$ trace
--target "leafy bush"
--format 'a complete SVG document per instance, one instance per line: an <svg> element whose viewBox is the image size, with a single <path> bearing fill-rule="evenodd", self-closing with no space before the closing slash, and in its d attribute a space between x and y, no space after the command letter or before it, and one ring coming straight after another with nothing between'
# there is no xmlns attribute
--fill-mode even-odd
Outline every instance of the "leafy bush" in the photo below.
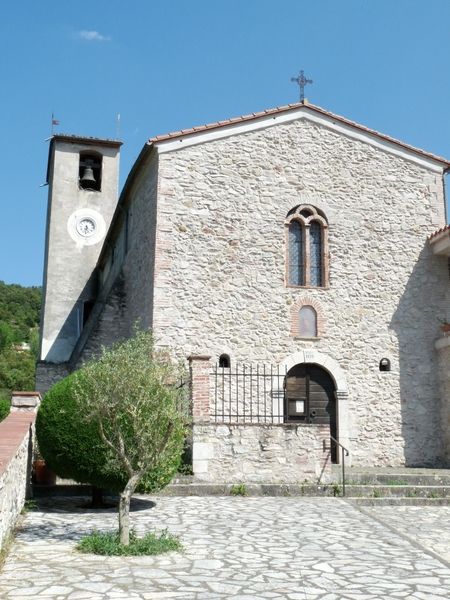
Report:
<svg viewBox="0 0 450 600"><path fill-rule="evenodd" d="M45 396L39 408L36 421L36 434L40 451L49 466L58 476L75 480L81 483L92 483L99 487L119 492L127 478L122 474L110 469L108 465L108 450L100 438L97 426L94 422L89 422L79 410L73 392L73 383L78 373L74 373L54 385Z"/></svg>
<svg viewBox="0 0 450 600"><path fill-rule="evenodd" d="M125 470L117 466L117 461L113 460L111 451L101 438L97 422L88 416L85 411L81 410L74 391L79 380L83 377L83 369L70 375L53 386L45 396L39 408L36 421L36 433L40 451L50 468L60 477L72 479L81 483L89 483L97 487L121 493L129 479ZM163 488L171 481L179 466L183 441L182 437L179 443L180 451L162 453L153 468L144 475L136 490L141 493L151 493ZM154 419L154 414L149 414L148 419Z"/></svg>
<svg viewBox="0 0 450 600"><path fill-rule="evenodd" d="M0 422L6 418L9 415L10 411L10 401L7 397L1 396L0 397Z"/></svg>
<svg viewBox="0 0 450 600"><path fill-rule="evenodd" d="M127 475L126 483L120 493L119 506L119 525L120 543L129 545L129 514L131 497L141 483L147 481L160 487L167 474L178 467L182 453L188 423L183 386L179 384L183 374L182 366L173 364L167 351L158 351L154 346L151 332L137 330L133 338L120 342L108 349L103 348L99 359L90 362L79 371L73 384L74 394L81 412L86 414L91 422L97 423L101 439L108 449L108 463L111 468Z"/></svg>
<svg viewBox="0 0 450 600"><path fill-rule="evenodd" d="M172 551L181 551L183 547L178 538L164 531L158 536L153 533L148 533L142 538L138 538L133 530L130 533L130 541L129 545L124 545L119 542L119 532L107 532L103 533L95 531L85 537L78 543L77 548L80 552L111 556L132 555L132 556L149 555L155 555Z"/></svg>

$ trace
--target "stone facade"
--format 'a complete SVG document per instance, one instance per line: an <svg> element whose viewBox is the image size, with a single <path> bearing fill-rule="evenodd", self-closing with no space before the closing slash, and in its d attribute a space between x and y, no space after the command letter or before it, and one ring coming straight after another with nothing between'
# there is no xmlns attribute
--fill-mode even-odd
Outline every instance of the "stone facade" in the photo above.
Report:
<svg viewBox="0 0 450 600"><path fill-rule="evenodd" d="M100 346L130 335L137 320L145 327L152 327L158 347L170 349L176 358L185 360L188 355L211 355L213 363L226 352L233 363L262 364L283 368L301 363L317 364L329 372L336 385L339 439L350 449L352 465L433 466L444 460L438 366L434 346L439 327L438 318L449 319L447 262L432 253L426 237L445 224L445 205L442 174L449 164L384 138L340 126L330 117L319 118L304 105L305 117L282 122L266 119L261 127L246 127L203 138L157 139L138 159L120 200L120 209L100 259L101 287L96 305L69 363L70 370L99 351ZM324 251L325 279L323 287L287 285L286 275L287 253L286 230L288 213L300 205L311 205L327 219L327 241ZM286 458L288 449L300 457L300 449L317 442L321 428L270 428L242 429L242 436L272 436ZM302 338L298 328L298 311L304 305L313 306L317 314L317 337ZM238 457L241 433L230 428L217 447L217 457ZM215 429L199 431L198 444L212 443ZM391 371L379 371L380 359L389 358ZM206 400L197 416L206 421ZM208 474L219 466L208 457ZM309 462L302 470L315 473ZM227 467L230 478L237 474Z"/></svg>
<svg viewBox="0 0 450 600"><path fill-rule="evenodd" d="M438 330L437 316L448 312L445 300L447 281L446 265L434 258L426 244L426 237L445 222L441 173L361 141L354 140L305 119L180 149L160 156L157 228L165 233L164 245L156 246L156 257L154 331L159 344L176 348L181 358L191 353L208 354L216 358L225 351L234 361L278 363L301 350L314 349L338 362L348 381L347 423L339 423L348 430L353 464L390 465L434 465L440 458L438 377L433 344ZM285 285L286 246L284 225L287 213L298 204L312 204L326 215L329 226L329 288L296 288ZM297 340L291 333L291 307L308 295L322 306L324 328L317 340ZM379 372L379 360L388 356L392 366L391 372ZM428 302L433 289L433 303Z"/></svg>

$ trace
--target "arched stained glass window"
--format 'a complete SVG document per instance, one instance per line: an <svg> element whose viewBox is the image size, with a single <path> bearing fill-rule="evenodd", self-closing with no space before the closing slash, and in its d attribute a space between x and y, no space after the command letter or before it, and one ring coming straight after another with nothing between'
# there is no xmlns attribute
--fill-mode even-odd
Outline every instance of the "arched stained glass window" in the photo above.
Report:
<svg viewBox="0 0 450 600"><path fill-rule="evenodd" d="M329 282L328 222L323 212L312 205L302 204L295 207L288 212L285 223L287 230L287 240L286 281L288 286L327 288Z"/></svg>
<svg viewBox="0 0 450 600"><path fill-rule="evenodd" d="M323 245L322 236L322 227L317 221L313 221L310 226L310 283L312 286L319 287L323 286L322 267L322 249Z"/></svg>
<svg viewBox="0 0 450 600"><path fill-rule="evenodd" d="M304 285L304 257L303 240L304 234L302 225L297 221L292 221L289 225L289 263L288 267L289 279L289 284L294 285Z"/></svg>
<svg viewBox="0 0 450 600"><path fill-rule="evenodd" d="M317 314L315 310L312 306L306 305L301 308L299 312L299 333L301 337L317 337Z"/></svg>

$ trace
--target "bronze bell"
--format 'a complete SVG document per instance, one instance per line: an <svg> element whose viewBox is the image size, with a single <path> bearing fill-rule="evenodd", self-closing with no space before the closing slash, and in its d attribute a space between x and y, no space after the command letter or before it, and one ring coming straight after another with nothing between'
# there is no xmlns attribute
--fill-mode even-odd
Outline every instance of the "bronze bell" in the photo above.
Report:
<svg viewBox="0 0 450 600"><path fill-rule="evenodd" d="M86 166L80 181L83 187L89 187L96 184L96 181L94 175L93 170L91 166Z"/></svg>

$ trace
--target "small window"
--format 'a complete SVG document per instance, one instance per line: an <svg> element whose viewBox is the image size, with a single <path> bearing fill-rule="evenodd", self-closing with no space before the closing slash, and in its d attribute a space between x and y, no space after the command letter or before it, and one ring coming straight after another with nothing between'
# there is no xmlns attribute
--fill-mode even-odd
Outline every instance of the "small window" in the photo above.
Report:
<svg viewBox="0 0 450 600"><path fill-rule="evenodd" d="M219 367L222 368L230 368L230 359L229 355L225 354L221 354L219 358Z"/></svg>
<svg viewBox="0 0 450 600"><path fill-rule="evenodd" d="M317 337L317 314L315 310L312 306L306 305L301 308L299 312L299 331L300 337Z"/></svg>
<svg viewBox="0 0 450 600"><path fill-rule="evenodd" d="M387 372L391 370L391 364L389 359L387 358L382 358L380 361L379 366L379 370L383 372Z"/></svg>
<svg viewBox="0 0 450 600"><path fill-rule="evenodd" d="M79 170L79 185L81 189L97 191L101 191L102 167L102 159L101 155L94 153L83 153L80 153Z"/></svg>

